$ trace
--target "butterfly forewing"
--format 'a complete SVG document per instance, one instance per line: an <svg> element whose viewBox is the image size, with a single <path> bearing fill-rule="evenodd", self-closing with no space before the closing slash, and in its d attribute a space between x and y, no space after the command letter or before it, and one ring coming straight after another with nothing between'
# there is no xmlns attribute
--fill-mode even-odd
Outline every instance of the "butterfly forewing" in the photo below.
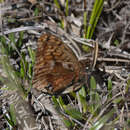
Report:
<svg viewBox="0 0 130 130"><path fill-rule="evenodd" d="M44 34L39 38L38 43L38 47L36 53L36 62L34 68L33 87L40 91L47 92L51 94L56 94L64 90L73 83L73 84L77 83L80 78L81 78L83 66L81 64L68 46L61 41L60 38L57 37L51 34Z"/></svg>

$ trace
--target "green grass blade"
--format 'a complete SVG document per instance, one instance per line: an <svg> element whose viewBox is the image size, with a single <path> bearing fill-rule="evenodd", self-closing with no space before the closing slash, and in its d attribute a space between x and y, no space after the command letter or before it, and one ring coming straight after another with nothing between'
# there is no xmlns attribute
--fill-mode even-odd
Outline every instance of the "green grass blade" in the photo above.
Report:
<svg viewBox="0 0 130 130"><path fill-rule="evenodd" d="M11 121L12 121L15 126L16 124L16 117L15 108L13 104L11 104L10 107L10 113Z"/></svg>
<svg viewBox="0 0 130 130"><path fill-rule="evenodd" d="M97 15L96 15L94 20L95 22L94 21L93 26L91 30L90 37L91 38L93 34L94 31L99 19L101 13L103 8L103 0L102 0L99 5L99 7L97 11Z"/></svg>
<svg viewBox="0 0 130 130"><path fill-rule="evenodd" d="M93 10L91 15L89 24L87 32L87 39L90 39L92 36L95 29L97 23L103 7L103 4L104 0L96 0L94 4Z"/></svg>
<svg viewBox="0 0 130 130"><path fill-rule="evenodd" d="M61 9L60 4L59 5L58 0L54 0L54 2L57 8L60 9Z"/></svg>
<svg viewBox="0 0 130 130"><path fill-rule="evenodd" d="M96 89L96 82L94 77L92 76L91 75L90 83L91 89L94 90Z"/></svg>
<svg viewBox="0 0 130 130"><path fill-rule="evenodd" d="M94 23L94 18L96 14L97 4L98 6L98 0L96 0L94 4L94 5L91 15L88 28L87 33L87 39L89 39L90 32L92 27L93 21ZM100 1L101 0L99 0L99 1Z"/></svg>
<svg viewBox="0 0 130 130"><path fill-rule="evenodd" d="M29 56L30 56L33 66L35 62L35 53L29 46L28 48Z"/></svg>
<svg viewBox="0 0 130 130"><path fill-rule="evenodd" d="M16 74L16 73L10 64L9 59L7 55L5 55L5 50L3 46L1 46L1 49L2 55L0 59L1 59L1 63L3 68L3 70L5 73L8 79L8 84L6 83L8 86L7 85L8 89L13 89L14 91L14 89L18 90L18 91L21 95L22 96L24 97L25 96L25 92L22 86L21 81L17 75Z"/></svg>
<svg viewBox="0 0 130 130"><path fill-rule="evenodd" d="M109 92L108 96L111 100L112 96L112 81L110 80L108 80L108 92Z"/></svg>
<svg viewBox="0 0 130 130"><path fill-rule="evenodd" d="M113 108L111 111L98 120L90 129L91 130L100 130L111 117L114 113L115 110Z"/></svg>
<svg viewBox="0 0 130 130"><path fill-rule="evenodd" d="M74 108L66 110L66 113L72 117L73 118L78 120L82 120L83 118L82 113L78 110L77 110Z"/></svg>
<svg viewBox="0 0 130 130"><path fill-rule="evenodd" d="M67 128L70 128L74 127L74 122L73 122L66 118L64 118L63 121L65 125Z"/></svg>
<svg viewBox="0 0 130 130"><path fill-rule="evenodd" d="M67 11L69 11L68 8L69 10L68 5L68 0L66 0L66 5L65 12L67 17L69 12Z"/></svg>
<svg viewBox="0 0 130 130"><path fill-rule="evenodd" d="M21 49L23 44L24 32L22 30L19 34L19 38L17 42L16 47Z"/></svg>
<svg viewBox="0 0 130 130"><path fill-rule="evenodd" d="M84 36L86 39L87 35L87 12L84 12Z"/></svg>

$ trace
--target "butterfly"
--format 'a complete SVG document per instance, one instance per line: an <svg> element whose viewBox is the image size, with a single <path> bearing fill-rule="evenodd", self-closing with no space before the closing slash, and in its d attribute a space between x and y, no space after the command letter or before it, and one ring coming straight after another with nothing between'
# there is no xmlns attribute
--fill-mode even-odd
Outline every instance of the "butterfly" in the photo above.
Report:
<svg viewBox="0 0 130 130"><path fill-rule="evenodd" d="M34 76L32 82L33 86L36 90L51 94L58 94L65 91L66 89L71 88L69 91L75 91L79 88L81 87L80 81L84 78L84 69L85 69L84 65L80 62L79 62L77 58L71 49L58 37L49 33L48 33L41 35L42 36L38 39L38 43L36 53L36 59L34 67Z"/></svg>

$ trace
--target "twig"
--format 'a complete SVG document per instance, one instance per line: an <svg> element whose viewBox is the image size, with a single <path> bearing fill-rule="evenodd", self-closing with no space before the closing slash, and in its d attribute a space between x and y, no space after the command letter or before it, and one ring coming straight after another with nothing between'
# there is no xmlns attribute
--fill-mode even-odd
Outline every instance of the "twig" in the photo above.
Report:
<svg viewBox="0 0 130 130"><path fill-rule="evenodd" d="M115 56L123 58L130 59L130 54L123 54L123 51L122 54L120 52L112 51L111 52L107 51L107 55L111 56Z"/></svg>
<svg viewBox="0 0 130 130"><path fill-rule="evenodd" d="M94 45L93 44L95 41L91 39L87 39L75 37L73 37L71 38L77 42L82 43L80 44L86 45L90 47L94 48Z"/></svg>
<svg viewBox="0 0 130 130"><path fill-rule="evenodd" d="M98 56L98 41L96 41L94 51L93 57L92 70L94 70L94 66L95 67Z"/></svg>
<svg viewBox="0 0 130 130"><path fill-rule="evenodd" d="M130 60L122 59L110 58L99 58L96 60L100 61L113 62L119 62L130 63Z"/></svg>
<svg viewBox="0 0 130 130"><path fill-rule="evenodd" d="M6 34L4 35L8 34L18 32L32 30L44 30L46 26L46 24L43 25L45 26L32 26L22 27L16 28L6 31L3 32L3 34L1 32L0 35L1 35Z"/></svg>

